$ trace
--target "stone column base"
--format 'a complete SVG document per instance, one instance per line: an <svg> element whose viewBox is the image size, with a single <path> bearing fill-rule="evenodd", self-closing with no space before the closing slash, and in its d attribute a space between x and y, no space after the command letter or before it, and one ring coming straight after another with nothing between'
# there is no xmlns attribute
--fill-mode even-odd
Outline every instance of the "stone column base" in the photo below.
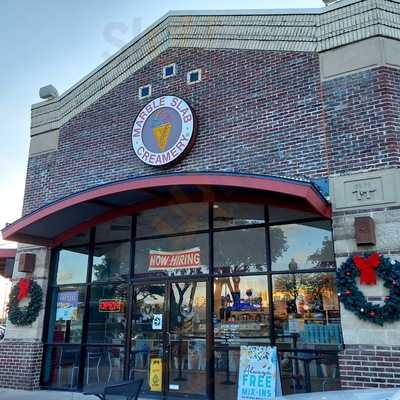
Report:
<svg viewBox="0 0 400 400"><path fill-rule="evenodd" d="M339 354L339 363L341 382L342 389L379 388L383 388L400 387L400 346L362 345L346 345L346 349Z"/></svg>
<svg viewBox="0 0 400 400"><path fill-rule="evenodd" d="M4 339L0 344L0 387L7 388L29 390L33 390L38 388L40 383L41 364L42 362L43 344L39 342L32 342L14 339Z"/></svg>

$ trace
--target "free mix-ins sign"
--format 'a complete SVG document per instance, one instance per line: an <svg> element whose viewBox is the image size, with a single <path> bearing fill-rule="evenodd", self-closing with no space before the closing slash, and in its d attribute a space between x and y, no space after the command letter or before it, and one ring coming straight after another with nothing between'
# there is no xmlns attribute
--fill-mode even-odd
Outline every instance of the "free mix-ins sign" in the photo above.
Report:
<svg viewBox="0 0 400 400"><path fill-rule="evenodd" d="M175 96L161 96L148 103L141 111L138 115L134 123L132 134L132 142L134 150L137 156L145 163L152 166L162 166L170 164L177 161L185 155L190 149L194 142L196 133L196 123L194 114L187 102Z"/></svg>

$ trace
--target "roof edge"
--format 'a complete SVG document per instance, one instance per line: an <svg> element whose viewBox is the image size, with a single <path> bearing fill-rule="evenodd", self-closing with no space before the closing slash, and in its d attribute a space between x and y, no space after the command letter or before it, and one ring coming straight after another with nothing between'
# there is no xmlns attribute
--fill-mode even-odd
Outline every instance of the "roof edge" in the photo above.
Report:
<svg viewBox="0 0 400 400"><path fill-rule="evenodd" d="M72 86L56 98L51 100L46 100L31 104L31 109L39 108L42 106L57 102L74 90L113 60L159 25L170 17L175 16L187 17L194 16L240 16L263 15L318 15L353 4L364 1L365 0L339 0L338 2L331 5L319 8L302 8L264 9L266 10L252 9L224 10L171 10L162 16L109 57L98 66L87 74Z"/></svg>

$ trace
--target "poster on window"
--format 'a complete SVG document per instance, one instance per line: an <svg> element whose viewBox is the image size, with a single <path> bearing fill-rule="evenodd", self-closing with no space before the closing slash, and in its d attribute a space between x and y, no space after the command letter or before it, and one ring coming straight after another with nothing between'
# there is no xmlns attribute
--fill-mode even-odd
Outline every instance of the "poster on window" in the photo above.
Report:
<svg viewBox="0 0 400 400"><path fill-rule="evenodd" d="M62 320L66 321L71 320L78 320L78 315L79 291L66 291L64 292L59 292L58 294L57 303L56 320Z"/></svg>
<svg viewBox="0 0 400 400"><path fill-rule="evenodd" d="M200 247L196 247L190 249L170 252L155 250L149 250L149 271L163 270L190 269L201 268Z"/></svg>
<svg viewBox="0 0 400 400"><path fill-rule="evenodd" d="M240 351L239 381L238 384L238 400L265 400L273 398L282 394L279 368L277 356L277 351L276 347L258 346L241 346Z"/></svg>

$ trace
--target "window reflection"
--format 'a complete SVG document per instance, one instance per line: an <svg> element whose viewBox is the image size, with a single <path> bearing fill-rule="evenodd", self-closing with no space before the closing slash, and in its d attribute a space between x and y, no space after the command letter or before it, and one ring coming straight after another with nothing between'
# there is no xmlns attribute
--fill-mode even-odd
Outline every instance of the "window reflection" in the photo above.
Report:
<svg viewBox="0 0 400 400"><path fill-rule="evenodd" d="M138 215L136 233L137 237L154 236L164 234L179 233L202 230L208 229L208 203L186 203L155 208L144 211Z"/></svg>
<svg viewBox="0 0 400 400"><path fill-rule="evenodd" d="M325 268L335 268L332 234L331 229L331 225L329 221L311 222L310 223L275 226L270 228L271 258L273 271L280 270L285 270L293 272L302 269Z"/></svg>
<svg viewBox="0 0 400 400"><path fill-rule="evenodd" d="M214 271L219 274L232 273L240 273L261 272L267 270L266 261L265 227L261 228L256 228L217 232L214 235Z"/></svg>
<svg viewBox="0 0 400 400"><path fill-rule="evenodd" d="M123 216L107 222L96 226L96 232L95 237L96 243L113 241L122 240L129 240L131 236L131 226L132 216Z"/></svg>
<svg viewBox="0 0 400 400"><path fill-rule="evenodd" d="M262 204L240 203L222 202L214 204L214 228L222 228L235 226L248 225L261 224L265 222L264 213L264 207Z"/></svg>
<svg viewBox="0 0 400 400"><path fill-rule="evenodd" d="M126 281L128 277L129 273L130 247L130 242L125 243L118 243L99 245L95 246L93 262L92 277L92 281L122 280Z"/></svg>
<svg viewBox="0 0 400 400"><path fill-rule="evenodd" d="M268 301L267 282L265 277L238 277L227 278L216 278L214 282L214 310L216 322L214 328L216 337L225 338L228 334L231 339L236 338L236 339L250 337L269 336L269 308Z"/></svg>
<svg viewBox="0 0 400 400"><path fill-rule="evenodd" d="M86 282L88 262L88 247L73 248L75 249L61 250L59 253L59 257L57 273L57 284L83 283Z"/></svg>
<svg viewBox="0 0 400 400"><path fill-rule="evenodd" d="M342 340L341 336L340 323L339 303L336 288L335 274L331 273L319 273L315 274L289 274L277 275L273 277L273 298L274 304L275 326L277 334L281 336L284 342L296 334L296 343L293 344L299 347L311 345L314 346L320 344L340 344Z"/></svg>

